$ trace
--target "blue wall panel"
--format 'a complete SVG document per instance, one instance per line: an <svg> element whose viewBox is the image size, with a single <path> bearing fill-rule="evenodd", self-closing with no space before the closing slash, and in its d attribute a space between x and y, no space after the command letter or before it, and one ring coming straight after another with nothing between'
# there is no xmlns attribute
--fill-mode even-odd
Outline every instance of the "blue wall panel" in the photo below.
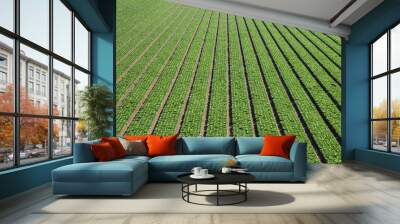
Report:
<svg viewBox="0 0 400 224"><path fill-rule="evenodd" d="M0 172L0 199L22 192L38 186L42 185L51 181L51 171L56 168L62 166L67 165L72 163L72 157L51 161L46 162L18 168L16 169Z"/></svg>
<svg viewBox="0 0 400 224"><path fill-rule="evenodd" d="M388 154L383 155L373 151L368 150L370 137L369 110L370 97L369 96L369 44L378 36L394 24L400 21L400 0L386 0L380 5L352 26L352 30L349 39L345 42L344 49L345 56L344 63L344 77L343 84L344 88L343 93L345 94L344 99L343 119L342 123L344 127L343 132L344 139L343 146L343 158L346 160L357 160L395 170L398 170L400 163L400 157Z"/></svg>

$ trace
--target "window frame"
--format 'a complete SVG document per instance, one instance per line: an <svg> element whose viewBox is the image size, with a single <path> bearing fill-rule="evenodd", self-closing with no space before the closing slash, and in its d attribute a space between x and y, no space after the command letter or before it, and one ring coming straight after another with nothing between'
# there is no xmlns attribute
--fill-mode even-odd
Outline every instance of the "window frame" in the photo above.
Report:
<svg viewBox="0 0 400 224"><path fill-rule="evenodd" d="M400 25L400 20L393 24L369 43L369 106L369 150L384 152L394 154L400 154L400 152L396 152L392 151L392 135L391 137L392 129L392 121L400 121L400 117L392 117L391 98L391 84L392 76L400 72L400 67L395 68L391 69L391 33L392 29ZM373 81L382 77L386 77L387 93L387 103L386 107L387 113L385 118L373 118ZM387 64L386 71L379 74L373 75L373 44L378 40L385 35L387 33ZM381 150L374 148L373 123L377 121L386 121L387 128L386 151Z"/></svg>
<svg viewBox="0 0 400 224"><path fill-rule="evenodd" d="M14 30L12 31L0 26L0 34L13 40L14 47L13 52L13 56L12 73L14 81L14 87L13 112L4 112L0 111L0 115L5 117L10 116L13 120L13 166L10 167L0 168L0 172L6 170L14 169L20 167L27 166L56 159L56 160L72 156L74 151L75 135L75 124L80 118L75 116L75 108L71 107L71 116L59 116L53 115L53 58L67 65L71 66L71 83L75 83L75 68L89 76L89 81L88 85L92 86L92 73L91 69L92 61L91 53L92 45L91 41L92 35L92 31L84 21L65 0L58 0L63 4L71 11L71 18L70 18L72 30L71 31L71 59L68 59L54 52L53 37L53 24L54 19L53 14L53 0L49 0L49 48L47 49L20 35L20 0L13 0L14 19ZM45 115L21 113L20 108L20 43L48 56L49 60L48 67L48 80L46 88L48 99L48 113ZM21 164L20 157L19 143L20 133L20 119L25 117L32 118L43 118L47 119L48 125L48 134L47 139L48 143L48 157L40 161L26 164ZM71 155L53 156L54 148L52 142L53 124L57 120L62 120L71 121ZM86 69L75 63L75 17L83 25L88 32L88 55L89 67ZM75 95L75 89L73 84L71 91L74 97ZM29 73L26 73L27 80L30 80ZM33 70L34 80L36 79L35 74L36 70ZM75 102L75 97L72 98L72 106Z"/></svg>

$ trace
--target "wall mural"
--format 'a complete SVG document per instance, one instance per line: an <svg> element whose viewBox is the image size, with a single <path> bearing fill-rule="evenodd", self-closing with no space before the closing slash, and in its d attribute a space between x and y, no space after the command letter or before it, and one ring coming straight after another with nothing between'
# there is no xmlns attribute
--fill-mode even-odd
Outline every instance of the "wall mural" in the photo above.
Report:
<svg viewBox="0 0 400 224"><path fill-rule="evenodd" d="M341 39L336 36L261 21L177 4L162 0L118 0L117 5L117 92L117 131L118 135L131 134L153 134L164 135L178 133L182 136L253 136L295 134L298 140L308 142L308 160L313 163L323 162L340 163L341 157Z"/></svg>

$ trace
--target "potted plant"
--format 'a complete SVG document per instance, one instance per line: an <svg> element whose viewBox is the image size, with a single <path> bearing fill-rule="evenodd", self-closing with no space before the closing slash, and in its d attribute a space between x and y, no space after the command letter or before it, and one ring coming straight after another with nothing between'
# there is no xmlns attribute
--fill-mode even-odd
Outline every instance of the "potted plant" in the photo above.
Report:
<svg viewBox="0 0 400 224"><path fill-rule="evenodd" d="M109 88L104 85L100 84L96 84L85 88L80 94L80 106L82 109L82 117L84 121L80 123L84 123L88 131L89 139L96 139L107 136L111 136L109 130L112 126L113 104L113 95Z"/></svg>

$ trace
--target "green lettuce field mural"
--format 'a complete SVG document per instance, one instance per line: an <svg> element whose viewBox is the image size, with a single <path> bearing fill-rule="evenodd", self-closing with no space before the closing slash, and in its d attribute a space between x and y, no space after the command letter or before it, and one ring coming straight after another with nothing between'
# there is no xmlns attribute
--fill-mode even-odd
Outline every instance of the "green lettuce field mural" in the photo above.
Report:
<svg viewBox="0 0 400 224"><path fill-rule="evenodd" d="M253 136L295 134L298 140L308 142L308 160L313 163L323 162L340 163L341 123L341 40L338 36L330 35L228 14L186 6L162 0L117 0L117 90L116 94L117 114L117 131L118 135L133 134L149 134L166 135L178 133L182 136Z"/></svg>

